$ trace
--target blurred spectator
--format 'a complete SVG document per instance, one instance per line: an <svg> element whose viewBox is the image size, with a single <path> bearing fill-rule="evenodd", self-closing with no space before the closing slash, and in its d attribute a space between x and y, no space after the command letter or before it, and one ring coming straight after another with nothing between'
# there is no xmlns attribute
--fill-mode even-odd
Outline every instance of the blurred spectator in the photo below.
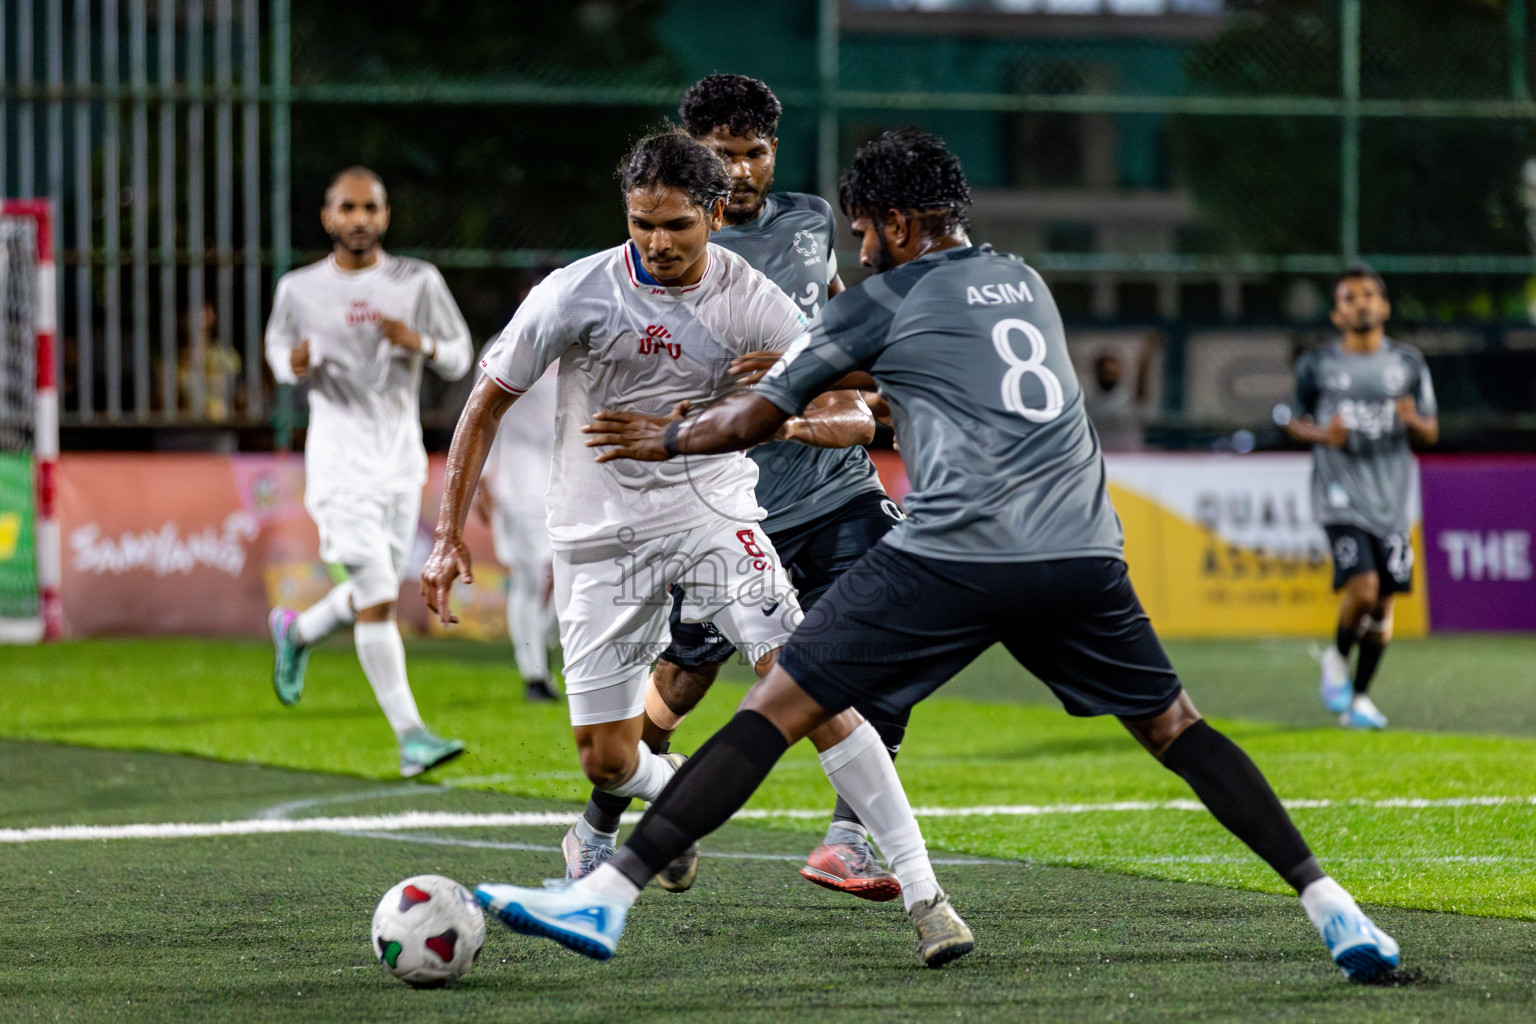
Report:
<svg viewBox="0 0 1536 1024"><path fill-rule="evenodd" d="M1105 349L1094 360L1092 378L1085 387L1085 409L1099 436L1103 451L1138 451L1144 448L1144 425L1149 417L1148 398L1151 367L1162 342L1161 333L1150 332L1138 351L1134 385L1125 382L1125 369L1120 357L1113 350Z"/></svg>

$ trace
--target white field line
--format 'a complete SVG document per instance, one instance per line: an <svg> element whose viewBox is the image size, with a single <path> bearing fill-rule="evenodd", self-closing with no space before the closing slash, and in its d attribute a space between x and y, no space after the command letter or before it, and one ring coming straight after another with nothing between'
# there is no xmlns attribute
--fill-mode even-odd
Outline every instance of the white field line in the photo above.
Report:
<svg viewBox="0 0 1536 1024"><path fill-rule="evenodd" d="M574 817L573 811L496 813L406 812L384 815L300 818L259 818L214 822L50 826L18 829L0 829L0 843L215 837L243 835L375 831L390 832L450 828L508 828L567 825ZM1133 801L1045 805L999 805L956 808L922 807L913 809L918 818L1037 816L1070 814L1175 811L1205 812L1203 805L1192 799L1156 802ZM1345 807L1376 809L1427 809L1506 806L1536 806L1536 797L1484 796L1434 799L1410 798L1284 801L1291 810ZM736 820L804 819L819 820L827 816L826 808L811 809L745 810L734 815ZM640 814L627 814L625 821L639 821Z"/></svg>

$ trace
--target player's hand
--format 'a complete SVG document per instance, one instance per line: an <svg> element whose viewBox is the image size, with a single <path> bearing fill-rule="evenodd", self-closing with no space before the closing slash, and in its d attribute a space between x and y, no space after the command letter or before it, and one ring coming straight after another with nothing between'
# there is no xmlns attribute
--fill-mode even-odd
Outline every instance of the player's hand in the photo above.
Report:
<svg viewBox="0 0 1536 1024"><path fill-rule="evenodd" d="M1405 395L1397 398L1394 403L1400 420L1408 427L1417 426L1421 420L1415 399L1410 395Z"/></svg>
<svg viewBox="0 0 1536 1024"><path fill-rule="evenodd" d="M304 377L310 369L310 344L308 339L304 339L296 346L290 350L289 361L290 368L296 377Z"/></svg>
<svg viewBox="0 0 1536 1024"><path fill-rule="evenodd" d="M410 351L416 351L422 349L422 341L421 336L402 321L389 318L380 318L380 329L385 339L395 346Z"/></svg>
<svg viewBox="0 0 1536 1024"><path fill-rule="evenodd" d="M449 594L455 578L461 578L467 583L472 583L471 556L461 537L438 537L431 553L426 561L421 574L420 592L430 610L438 615L443 625L455 624L460 620L449 611Z"/></svg>
<svg viewBox="0 0 1536 1024"><path fill-rule="evenodd" d="M1345 424L1341 414L1336 413L1329 422L1324 434L1324 444L1331 447L1342 448L1347 445L1349 432Z"/></svg>
<svg viewBox="0 0 1536 1024"><path fill-rule="evenodd" d="M690 402L684 401L676 405L668 417L655 417L633 412L606 410L599 411L590 423L582 427L582 432L592 435L586 443L587 447L613 447L597 455L596 461L601 463L623 458L645 461L664 461L671 457L664 448L664 433L670 424L683 418L690 407Z"/></svg>
<svg viewBox="0 0 1536 1024"><path fill-rule="evenodd" d="M770 350L759 350L739 356L728 366L728 373L737 378L737 383L744 387L756 384L763 376L782 356L781 352Z"/></svg>

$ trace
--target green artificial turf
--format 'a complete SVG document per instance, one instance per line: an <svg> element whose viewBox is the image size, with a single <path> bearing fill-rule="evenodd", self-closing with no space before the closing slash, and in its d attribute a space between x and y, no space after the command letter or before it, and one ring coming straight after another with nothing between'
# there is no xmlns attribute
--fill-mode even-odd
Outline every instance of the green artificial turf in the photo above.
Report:
<svg viewBox="0 0 1536 1024"><path fill-rule="evenodd" d="M680 898L647 892L616 961L602 966L493 927L483 962L457 990L418 994L394 982L371 962L366 933L373 900L398 878L423 871L531 884L558 871L559 826L357 835L327 834L0 844L0 1020L789 1020L825 1013L838 1020L1529 1020L1536 977L1536 680L1536 641L1514 637L1399 642L1389 655L1376 693L1393 726L1384 733L1343 732L1316 706L1315 671L1303 642L1170 643L1170 653L1198 705L1252 754L1285 799L1324 863L1404 943L1406 976L1395 988L1343 984L1284 885L1202 811L1162 806L1191 795L1111 721L1072 719L1000 652L991 652L916 713L898 764L914 806L941 810L1005 804L1049 813L921 817L944 883L978 933L979 952L941 972L923 971L910 956L910 929L896 907L864 904L801 883L793 864L815 841L833 797L807 745L792 749L748 807L814 814L734 823L706 841L706 851L783 859L707 859L696 891ZM241 819L269 814L382 814L405 810L574 810L585 797L563 705L526 705L503 648L455 642L413 643L408 661L421 708L436 730L468 740L470 753L417 785L397 780L393 741L347 644L317 650L300 707L279 708L269 689L270 649L256 642L160 639L96 641L0 651L0 735L35 742L0 742L0 827ZM748 678L737 665L681 730L676 748L690 751L731 715Z"/></svg>
<svg viewBox="0 0 1536 1024"><path fill-rule="evenodd" d="M706 851L782 859L705 858L696 888L679 897L650 888L635 907L617 959L603 965L491 925L480 962L457 986L417 992L389 978L373 959L367 934L374 901L397 879L417 873L531 882L559 864L548 829L458 830L375 836L321 834L0 844L0 1021L345 1022L835 1021L1513 1021L1536 1014L1536 923L1388 908L1372 913L1404 943L1406 968L1393 985L1360 987L1341 980L1293 898L1025 862L940 863L945 885L977 935L978 951L938 972L919 967L900 905L865 903L809 886L794 874L795 861L816 833L729 826L713 836ZM498 794L205 761L193 758L0 741L0 773L17 800L0 805L0 826L77 821L226 820L273 814L373 814L426 809L490 812L555 806ZM522 841L543 849L511 850L462 845Z"/></svg>

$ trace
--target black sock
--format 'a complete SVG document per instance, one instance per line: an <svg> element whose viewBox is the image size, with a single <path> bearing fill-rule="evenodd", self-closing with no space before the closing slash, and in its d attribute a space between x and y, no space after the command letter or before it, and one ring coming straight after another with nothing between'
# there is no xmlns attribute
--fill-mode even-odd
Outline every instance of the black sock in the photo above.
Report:
<svg viewBox="0 0 1536 1024"><path fill-rule="evenodd" d="M1343 657L1348 658L1359 636L1357 625L1347 625L1342 623L1337 626L1336 639L1336 648Z"/></svg>
<svg viewBox="0 0 1536 1024"><path fill-rule="evenodd" d="M1257 766L1236 744L1202 720L1181 733L1163 754L1162 764L1185 780L1218 821L1260 856L1298 891L1324 875L1306 843Z"/></svg>
<svg viewBox="0 0 1536 1024"><path fill-rule="evenodd" d="M1356 693L1362 694L1366 693L1384 654L1386 647L1378 635L1369 633L1360 638L1358 660L1354 680L1354 689Z"/></svg>
<svg viewBox="0 0 1536 1024"><path fill-rule="evenodd" d="M632 798L615 795L594 787L591 794L588 805L583 814L584 818L593 829L605 833L615 833L620 826L622 814L631 806ZM651 751L656 754L666 754L670 747L670 741L666 740Z"/></svg>
<svg viewBox="0 0 1536 1024"><path fill-rule="evenodd" d="M698 839L717 829L745 804L789 746L780 731L766 718L755 711L739 711L726 726L709 739L674 777L657 801L653 802L623 848L610 863L640 888Z"/></svg>
<svg viewBox="0 0 1536 1024"><path fill-rule="evenodd" d="M859 707L860 711L875 729L893 760L897 757L911 713L910 709L895 715ZM849 822L863 826L857 814L841 795L838 795L832 816L833 822Z"/></svg>
<svg viewBox="0 0 1536 1024"><path fill-rule="evenodd" d="M621 823L621 816L629 807L632 801L630 797L615 795L594 787L583 817L594 830L605 833L616 833Z"/></svg>

